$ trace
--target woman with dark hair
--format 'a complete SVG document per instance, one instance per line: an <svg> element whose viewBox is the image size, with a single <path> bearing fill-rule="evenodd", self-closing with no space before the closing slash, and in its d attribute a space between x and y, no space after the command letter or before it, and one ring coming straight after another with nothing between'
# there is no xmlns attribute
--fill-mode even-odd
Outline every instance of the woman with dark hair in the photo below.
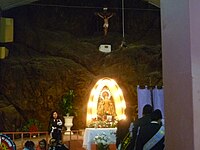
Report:
<svg viewBox="0 0 200 150"><path fill-rule="evenodd" d="M49 123L49 126L48 130L49 128L49 133L51 137L52 138L56 140L56 142L61 142L62 140L62 132L61 134L63 123L59 116L57 111L53 111L51 115Z"/></svg>
<svg viewBox="0 0 200 150"><path fill-rule="evenodd" d="M37 150L47 150L47 143L45 139L41 139L43 140L40 140L38 145L36 149Z"/></svg>

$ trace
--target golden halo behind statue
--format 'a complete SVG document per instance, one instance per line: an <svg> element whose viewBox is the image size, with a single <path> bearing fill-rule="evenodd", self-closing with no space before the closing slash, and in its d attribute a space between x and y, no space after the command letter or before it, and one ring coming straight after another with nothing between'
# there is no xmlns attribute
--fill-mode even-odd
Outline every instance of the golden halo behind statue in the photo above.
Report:
<svg viewBox="0 0 200 150"><path fill-rule="evenodd" d="M109 100L111 98L111 94L109 90L105 89L106 90L102 90L100 94L101 99L103 99L104 101L105 96L104 92L105 93L109 94L107 95Z"/></svg>

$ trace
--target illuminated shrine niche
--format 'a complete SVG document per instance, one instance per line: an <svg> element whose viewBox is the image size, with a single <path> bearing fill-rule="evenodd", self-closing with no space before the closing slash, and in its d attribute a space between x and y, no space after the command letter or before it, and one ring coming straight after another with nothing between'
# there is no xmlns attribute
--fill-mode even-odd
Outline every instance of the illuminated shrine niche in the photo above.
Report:
<svg viewBox="0 0 200 150"><path fill-rule="evenodd" d="M105 117L108 116L112 116L112 118L114 118L118 120L123 119L125 118L125 114L124 114L126 106L122 90L120 88L116 82L113 79L109 78L104 78L97 81L97 82L91 91L90 96L88 101L87 112L87 125L94 119L101 120Z"/></svg>

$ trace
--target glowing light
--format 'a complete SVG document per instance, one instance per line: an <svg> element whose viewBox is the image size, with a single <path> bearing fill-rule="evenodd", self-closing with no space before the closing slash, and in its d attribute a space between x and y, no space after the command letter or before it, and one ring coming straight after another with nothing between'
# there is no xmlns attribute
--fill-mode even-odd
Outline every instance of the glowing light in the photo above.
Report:
<svg viewBox="0 0 200 150"><path fill-rule="evenodd" d="M92 101L88 102L88 107L91 108L95 106L94 102L90 102Z"/></svg>
<svg viewBox="0 0 200 150"><path fill-rule="evenodd" d="M126 107L125 101L122 101L121 103L121 107L123 108L127 108Z"/></svg>
<svg viewBox="0 0 200 150"><path fill-rule="evenodd" d="M126 119L126 115L122 114L124 115L120 115L120 119Z"/></svg>
<svg viewBox="0 0 200 150"><path fill-rule="evenodd" d="M95 92L95 89L94 88L91 90L90 97L93 96L94 96Z"/></svg>
<svg viewBox="0 0 200 150"><path fill-rule="evenodd" d="M87 124L93 119L97 117L97 108L99 96L100 98L103 93L103 92L107 92L109 97L109 99L112 95L115 104L116 114L116 119L125 119L126 117L124 113L126 106L122 90L120 88L116 82L115 80L108 78L104 78L97 81L97 82L91 91L91 93L88 101L87 116ZM104 90L103 89L105 86L109 88Z"/></svg>
<svg viewBox="0 0 200 150"><path fill-rule="evenodd" d="M100 94L101 98L104 99L103 94L105 91L108 95L108 99L110 99L111 95L110 91L108 90L102 90L102 92Z"/></svg>

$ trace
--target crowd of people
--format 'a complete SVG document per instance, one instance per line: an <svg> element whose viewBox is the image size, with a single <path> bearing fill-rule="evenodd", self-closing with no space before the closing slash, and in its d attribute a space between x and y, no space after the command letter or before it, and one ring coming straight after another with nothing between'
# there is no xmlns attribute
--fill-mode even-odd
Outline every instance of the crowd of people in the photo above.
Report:
<svg viewBox="0 0 200 150"><path fill-rule="evenodd" d="M153 110L153 107L148 104L144 106L143 111L143 116L135 121L132 121L131 117L132 117L131 109L130 111L127 107L126 113L127 119L118 122L116 136L116 146L118 150L163 150L165 146L164 144L165 134L164 126L162 122L162 114L160 110L159 109Z"/></svg>
<svg viewBox="0 0 200 150"><path fill-rule="evenodd" d="M116 146L117 150L162 150L164 149L164 145L165 133L164 126L162 122L162 114L160 110L159 109L153 110L153 107L148 104L144 106L143 111L143 116L140 118L134 121L132 119L132 111L129 107L125 109L125 114L127 118L124 120L120 120L117 125L116 138ZM64 144L62 144L62 132L63 122L61 118L59 116L57 111L53 111L50 118L48 130L49 130L49 134L51 138L48 145L47 140L43 139L37 143L39 144L37 145L32 141L27 141L24 145L24 149L22 150L69 150L69 148Z"/></svg>
<svg viewBox="0 0 200 150"><path fill-rule="evenodd" d="M47 142L45 139L43 139L38 142L38 146L37 144L36 146L34 142L30 140L29 142L29 140L25 142L24 147L24 149L22 150L69 150L69 147L68 149L67 145L60 143L62 142L57 142L56 139L51 138L48 145Z"/></svg>
<svg viewBox="0 0 200 150"><path fill-rule="evenodd" d="M61 118L59 116L57 111L53 111L50 117L48 131L51 138L48 145L47 141L44 139L40 140L36 146L34 142L30 140L26 141L24 145L24 149L22 150L68 150L70 149L66 145L62 143L62 132L63 122Z"/></svg>

